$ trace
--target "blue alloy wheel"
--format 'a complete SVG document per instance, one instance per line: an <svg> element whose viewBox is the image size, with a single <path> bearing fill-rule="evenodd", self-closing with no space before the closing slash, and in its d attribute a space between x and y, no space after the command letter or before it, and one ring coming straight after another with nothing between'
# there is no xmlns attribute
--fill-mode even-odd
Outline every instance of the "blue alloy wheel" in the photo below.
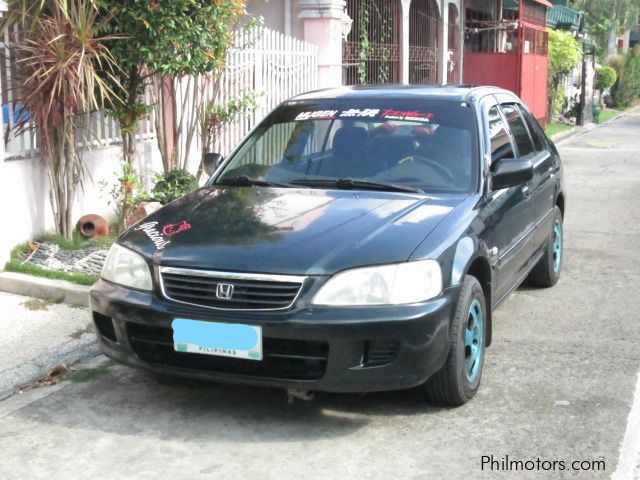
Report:
<svg viewBox="0 0 640 480"><path fill-rule="evenodd" d="M556 219L553 229L553 242L552 246L553 260L553 266L554 272L558 272L560 268L562 259L562 231L559 219Z"/></svg>
<svg viewBox="0 0 640 480"><path fill-rule="evenodd" d="M465 352L465 372L468 382L474 382L480 369L481 362L484 348L483 339L484 338L483 331L484 323L483 312L479 301L475 298L470 306L468 316L464 338Z"/></svg>

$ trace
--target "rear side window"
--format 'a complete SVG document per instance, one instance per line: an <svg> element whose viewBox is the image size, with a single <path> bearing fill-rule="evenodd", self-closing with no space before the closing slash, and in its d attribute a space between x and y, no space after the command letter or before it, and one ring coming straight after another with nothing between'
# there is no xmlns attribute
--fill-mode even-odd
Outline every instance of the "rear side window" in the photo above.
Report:
<svg viewBox="0 0 640 480"><path fill-rule="evenodd" d="M498 161L504 158L513 158L515 155L512 146L510 137L508 133L507 128L496 105L490 109L488 113L489 131L491 147L491 162L493 166Z"/></svg>
<svg viewBox="0 0 640 480"><path fill-rule="evenodd" d="M539 152L547 149L546 143L543 138L544 134L543 134L542 130L537 121L525 108L519 107L519 109L525 120L534 143L535 150Z"/></svg>
<svg viewBox="0 0 640 480"><path fill-rule="evenodd" d="M510 104L502 105L501 108L506 119L515 141L519 156L522 157L529 157L535 154L535 149L524 121L516 105Z"/></svg>

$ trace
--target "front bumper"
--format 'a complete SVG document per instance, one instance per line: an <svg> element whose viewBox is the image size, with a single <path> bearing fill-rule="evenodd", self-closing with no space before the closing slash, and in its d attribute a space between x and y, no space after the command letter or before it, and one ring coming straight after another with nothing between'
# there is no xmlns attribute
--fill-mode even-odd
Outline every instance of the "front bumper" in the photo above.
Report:
<svg viewBox="0 0 640 480"><path fill-rule="evenodd" d="M408 388L421 384L443 365L448 353L450 323L460 288L450 288L435 300L415 305L401 306L354 308L304 307L282 312L247 312L219 311L176 303L163 298L158 292L139 292L100 280L90 291L91 308L101 349L108 356L121 363L154 371L199 379L319 391L346 392L376 391ZM255 325L262 326L264 357L262 362L177 352L173 350L171 323L175 317Z"/></svg>

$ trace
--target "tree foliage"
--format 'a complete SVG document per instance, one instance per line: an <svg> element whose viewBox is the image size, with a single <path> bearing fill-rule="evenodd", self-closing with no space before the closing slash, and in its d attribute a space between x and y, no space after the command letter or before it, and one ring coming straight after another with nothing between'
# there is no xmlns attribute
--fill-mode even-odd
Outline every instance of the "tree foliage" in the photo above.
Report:
<svg viewBox="0 0 640 480"><path fill-rule="evenodd" d="M73 231L72 212L76 192L82 178L83 169L80 155L77 150L79 131L88 129L87 114L100 109L116 95L110 85L116 84L114 60L105 44L113 38L99 35L98 11L92 0L77 0L70 2L63 0L45 2L14 1L9 5L15 15L2 25L5 29L18 22L22 29L22 34L13 39L12 48L16 60L15 78L19 87L17 102L29 115L20 114L17 129L19 133L27 128L33 128L38 136L40 153L48 173L50 199L57 232L69 239Z"/></svg>
<svg viewBox="0 0 640 480"><path fill-rule="evenodd" d="M110 19L107 26L109 34L120 34L127 37L112 46L112 52L123 72L120 82L123 87L122 102L112 105L112 112L120 122L125 132L135 132L138 121L148 112L149 106L141 99L147 82L152 77L156 88L157 128L158 140L165 171L184 167L184 158L180 158L178 147L184 140L181 136L186 135L188 145L197 130L197 118L184 132L175 97L175 82L185 76L220 76L224 70L227 52L233 41L235 31L245 13L245 0L101 0L101 6ZM201 82L189 80L196 96L203 97ZM129 152L125 152L125 157L135 156L135 150L130 146Z"/></svg>
<svg viewBox="0 0 640 480"><path fill-rule="evenodd" d="M622 69L615 94L615 99L616 105L623 107L627 107L640 98L640 45L626 53Z"/></svg>
<svg viewBox="0 0 640 480"><path fill-rule="evenodd" d="M587 29L592 37L596 40L598 53L601 57L605 56L607 49L608 38L612 31L619 34L621 29L633 27L640 13L640 0L577 0L573 7L585 13Z"/></svg>
<svg viewBox="0 0 640 480"><path fill-rule="evenodd" d="M581 58L581 50L580 45L576 39L569 33L558 30L549 29L548 54L549 61L548 66L548 120L551 120L558 93L559 86L564 76L570 73L572 69L579 65Z"/></svg>

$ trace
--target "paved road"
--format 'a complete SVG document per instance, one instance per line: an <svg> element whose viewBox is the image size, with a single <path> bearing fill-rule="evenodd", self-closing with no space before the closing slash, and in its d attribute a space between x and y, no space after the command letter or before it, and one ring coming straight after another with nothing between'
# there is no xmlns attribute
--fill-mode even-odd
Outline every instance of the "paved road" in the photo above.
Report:
<svg viewBox="0 0 640 480"><path fill-rule="evenodd" d="M55 365L65 362L71 363L89 355L95 355L98 350L87 310L63 304L56 304L43 300L0 292L0 399L11 393L14 389L41 375Z"/></svg>
<svg viewBox="0 0 640 480"><path fill-rule="evenodd" d="M566 230L566 261L561 282L550 290L520 289L495 315L494 345L489 349L481 393L470 404L454 410L428 406L413 392L360 395L319 395L313 402L288 405L282 391L186 382L160 382L144 374L114 365L87 371L86 382L65 382L51 390L40 389L0 402L0 478L194 478L200 475L225 479L270 478L426 478L435 479L482 478L607 478L616 470L640 364L638 298L634 285L640 281L640 223L640 116L637 112L562 145L568 183ZM562 461L568 467L573 460L605 460L605 472L499 472L481 469L481 457L487 455L497 459ZM627 435L626 446L633 445L633 435Z"/></svg>

